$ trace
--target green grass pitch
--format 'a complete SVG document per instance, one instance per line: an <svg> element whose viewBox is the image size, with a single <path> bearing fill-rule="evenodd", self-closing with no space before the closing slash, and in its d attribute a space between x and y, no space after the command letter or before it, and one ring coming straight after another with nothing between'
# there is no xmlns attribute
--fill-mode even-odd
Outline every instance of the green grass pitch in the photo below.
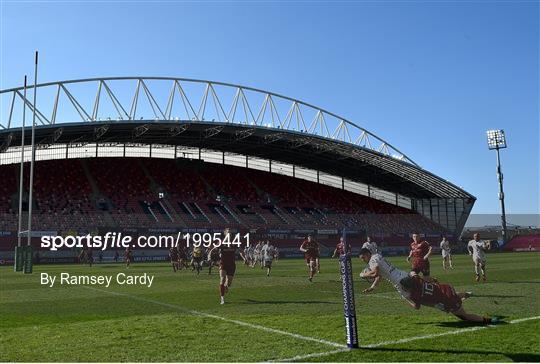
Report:
<svg viewBox="0 0 540 364"><path fill-rule="evenodd" d="M217 270L210 277L204 269L199 277L190 271L173 272L170 266L164 263L135 264L127 271L122 264L98 264L93 267L74 265L37 265L32 276L13 272L11 267L0 267L0 361L7 361L152 361L217 361L222 362L287 360L335 362L398 361L536 361L540 361L540 320L532 320L476 330L454 317L431 308L413 309L394 292L386 282L368 296L360 293L368 285L357 277L364 265L355 257L353 263L359 334L361 345L374 347L346 351L331 344L346 344L341 291L336 260L322 259L321 272L311 284L307 279L306 265L300 259L276 261L271 277L267 277L260 268L251 269L238 264L237 274L225 305L219 305ZM464 304L467 310L475 313L504 316L506 321L540 316L540 254L536 253L488 254L488 283L473 282L473 268L469 256L454 256L455 270L443 272L439 255L432 256L432 275L441 281L453 284L457 290L471 290L475 295ZM40 272L57 273L115 275L119 272L156 274L152 287L112 285L108 288L56 285L53 289L39 285ZM407 268L404 256L388 259L399 267Z"/></svg>

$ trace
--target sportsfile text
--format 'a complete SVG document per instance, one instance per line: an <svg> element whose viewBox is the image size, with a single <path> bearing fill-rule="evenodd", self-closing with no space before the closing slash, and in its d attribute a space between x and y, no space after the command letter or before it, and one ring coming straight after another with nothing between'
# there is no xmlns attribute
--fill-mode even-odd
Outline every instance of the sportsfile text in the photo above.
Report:
<svg viewBox="0 0 540 364"><path fill-rule="evenodd" d="M217 247L221 245L230 246L250 245L250 233L242 235L238 233L234 234L210 233L185 233L179 232L175 235L159 235L139 236L134 240L131 235L125 235L120 232L108 232L104 235L93 235L89 234L82 236L41 236L41 248L49 249L51 251L55 251L61 248L89 248L101 250L112 249L124 249L129 247L136 248L167 248L176 247L182 242L188 246L198 247L202 246L208 248L212 246Z"/></svg>

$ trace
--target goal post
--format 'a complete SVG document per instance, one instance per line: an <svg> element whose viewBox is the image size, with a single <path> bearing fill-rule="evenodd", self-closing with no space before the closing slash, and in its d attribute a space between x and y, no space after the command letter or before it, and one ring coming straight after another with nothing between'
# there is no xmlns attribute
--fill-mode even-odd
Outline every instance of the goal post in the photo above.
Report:
<svg viewBox="0 0 540 364"><path fill-rule="evenodd" d="M343 232L343 241L345 245L345 254L340 256L340 268L342 287L344 311L347 345L350 348L358 348L357 320L356 319L355 301L353 281L351 254L348 250L348 246L345 240L345 229Z"/></svg>

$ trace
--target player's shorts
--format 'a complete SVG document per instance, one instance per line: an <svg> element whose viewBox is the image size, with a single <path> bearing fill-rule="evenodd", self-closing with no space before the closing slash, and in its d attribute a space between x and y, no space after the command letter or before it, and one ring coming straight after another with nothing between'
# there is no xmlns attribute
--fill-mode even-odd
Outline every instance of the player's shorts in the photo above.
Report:
<svg viewBox="0 0 540 364"><path fill-rule="evenodd" d="M448 312L454 312L460 309L462 305L462 300L456 293L454 289L451 285L443 284L439 284L440 289L443 295L442 300L444 307L442 310Z"/></svg>
<svg viewBox="0 0 540 364"><path fill-rule="evenodd" d="M271 268L272 264L272 260L264 260L264 267L267 268Z"/></svg>
<svg viewBox="0 0 540 364"><path fill-rule="evenodd" d="M443 258L445 258L450 257L451 253L449 251L443 250L441 252Z"/></svg>
<svg viewBox="0 0 540 364"><path fill-rule="evenodd" d="M310 261L315 261L317 258L317 256L312 254L306 254L305 257L306 262L308 265L312 262Z"/></svg>
<svg viewBox="0 0 540 364"><path fill-rule="evenodd" d="M224 264L220 263L220 270L224 271L227 276L234 276L235 274L236 268L236 264Z"/></svg>
<svg viewBox="0 0 540 364"><path fill-rule="evenodd" d="M421 273L425 276L429 276L430 274L430 265L429 261L421 259L418 259L413 261L412 267L412 271L418 274Z"/></svg>
<svg viewBox="0 0 540 364"><path fill-rule="evenodd" d="M473 254L473 261L475 264L479 264L484 265L486 264L486 259L479 256L474 256Z"/></svg>
<svg viewBox="0 0 540 364"><path fill-rule="evenodd" d="M199 264L201 263L202 259L202 257L192 257L194 263Z"/></svg>

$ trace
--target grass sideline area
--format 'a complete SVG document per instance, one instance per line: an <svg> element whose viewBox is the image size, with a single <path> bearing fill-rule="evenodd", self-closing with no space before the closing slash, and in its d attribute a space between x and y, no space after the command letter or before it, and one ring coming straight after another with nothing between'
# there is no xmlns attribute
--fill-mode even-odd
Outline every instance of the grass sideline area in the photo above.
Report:
<svg viewBox="0 0 540 364"><path fill-rule="evenodd" d="M57 361L111 362L128 361L138 362L197 361L211 362L262 361L383 362L389 361L448 362L540 361L540 320L536 319L479 329L452 316L431 308L413 309L385 282L372 294L365 295L360 292L369 285L357 277L365 265L354 257L355 290L360 344L373 347L347 351L337 345L345 345L343 308L337 260L321 259L321 273L310 284L304 262L299 259L276 261L270 278L258 267L252 270L237 262L238 269L225 305L219 305L218 274L216 268L210 276L205 268L198 277L191 270L174 273L170 265L163 263L139 263L126 270L123 264L97 264L92 267L77 265L36 265L32 276L14 272L12 267L0 267L0 361L48 362ZM471 257L464 255L454 256L455 270L443 272L440 255L431 257L432 275L445 283L451 283L460 291L471 291L475 294L465 304L466 310L474 313L503 316L506 321L540 316L540 253L488 254L487 283L475 283ZM71 274L115 275L120 272L132 274L155 274L153 286L120 286L114 283L109 288L56 285L52 288L40 285L40 272L52 274L67 272ZM405 270L408 266L404 257L391 257L389 261Z"/></svg>

